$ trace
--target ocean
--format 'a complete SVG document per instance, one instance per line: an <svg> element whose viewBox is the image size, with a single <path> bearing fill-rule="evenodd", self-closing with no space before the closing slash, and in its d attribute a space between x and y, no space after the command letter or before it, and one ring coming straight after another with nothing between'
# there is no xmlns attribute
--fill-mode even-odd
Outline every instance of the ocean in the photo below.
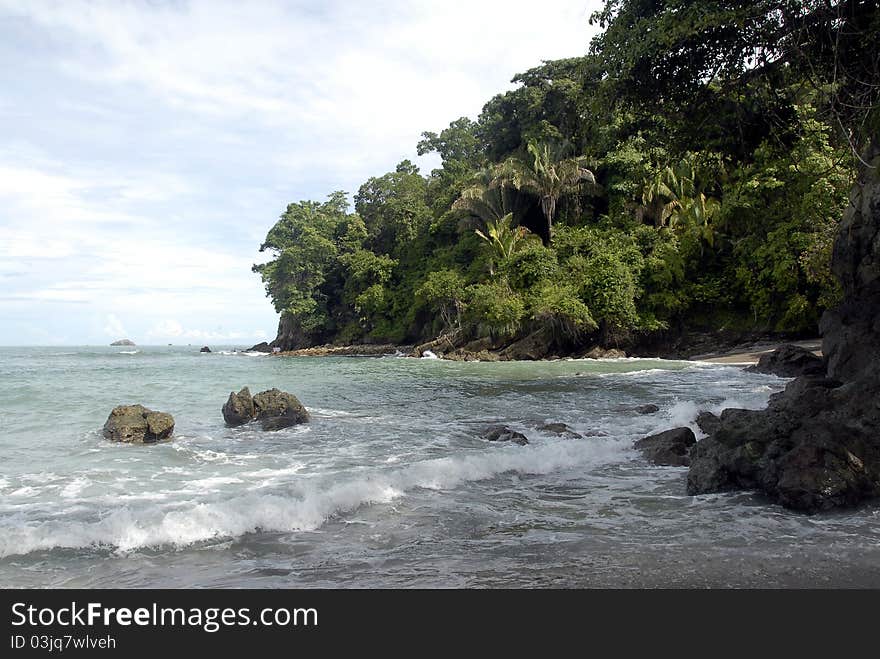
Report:
<svg viewBox="0 0 880 659"><path fill-rule="evenodd" d="M395 356L288 358L242 353L228 347L200 354L197 346L0 348L0 587L93 588L270 588L825 587L880 587L880 505L810 516L787 511L748 492L691 497L685 491L687 468L651 466L631 445L646 434L694 423L698 411L732 407L761 408L787 380L718 364L640 359L467 363ZM245 386L253 393L276 386L297 396L313 415L309 424L273 432L225 426L220 410L229 393ZM153 445L121 445L102 438L100 429L114 405L137 403L175 415L174 439ZM528 436L528 446L485 441L479 433L496 422L506 424ZM537 429L546 422L564 422L584 438L568 440ZM651 402L661 408L657 414L640 415L635 408Z"/></svg>

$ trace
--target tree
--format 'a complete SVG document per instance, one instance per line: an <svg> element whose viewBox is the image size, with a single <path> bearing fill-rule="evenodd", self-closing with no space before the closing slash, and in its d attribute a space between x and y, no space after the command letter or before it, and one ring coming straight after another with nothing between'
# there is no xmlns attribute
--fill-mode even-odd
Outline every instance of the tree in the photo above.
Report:
<svg viewBox="0 0 880 659"><path fill-rule="evenodd" d="M546 245L551 239L553 222L559 200L563 195L576 189L579 184L585 181L595 185L595 177L587 167L588 159L584 156L569 158L560 157L564 147L558 145L552 146L548 143L529 142L526 149L530 157L525 160L514 157L504 162L499 171L499 177L508 184L521 191L525 191L537 197L546 223L541 238Z"/></svg>
<svg viewBox="0 0 880 659"><path fill-rule="evenodd" d="M368 235L368 245L373 252L381 254L399 255L406 247L429 222L430 212L426 202L427 184L416 166L408 160L404 160L391 172L379 177L372 177L360 187L355 199L355 207L358 214L364 221Z"/></svg>

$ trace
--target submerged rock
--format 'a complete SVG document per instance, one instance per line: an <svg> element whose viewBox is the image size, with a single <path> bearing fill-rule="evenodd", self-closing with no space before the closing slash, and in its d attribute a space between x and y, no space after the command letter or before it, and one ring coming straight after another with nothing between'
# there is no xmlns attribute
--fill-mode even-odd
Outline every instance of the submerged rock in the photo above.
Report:
<svg viewBox="0 0 880 659"><path fill-rule="evenodd" d="M690 464L688 453L691 447L697 442L692 430L686 427L682 427L648 436L634 443L634 447L642 451L646 458L656 465L671 466L686 466Z"/></svg>
<svg viewBox="0 0 880 659"><path fill-rule="evenodd" d="M659 412L660 408L654 404L647 404L636 407L636 412L642 415L653 414Z"/></svg>
<svg viewBox="0 0 880 659"><path fill-rule="evenodd" d="M559 422L555 422L553 423L548 423L537 426L537 430L547 433L570 439L582 439L584 436L571 429L567 424Z"/></svg>
<svg viewBox="0 0 880 659"><path fill-rule="evenodd" d="M481 433L481 437L489 441L512 442L521 445L526 445L529 443L527 437L522 433L515 431L504 425L495 425L487 428Z"/></svg>
<svg viewBox="0 0 880 659"><path fill-rule="evenodd" d="M309 415L307 411L297 398L291 394L275 388L258 393L252 397L248 388L244 387L237 393L231 392L227 401L222 408L224 419L229 426L239 426L254 420L261 422L262 430L276 430L309 421Z"/></svg>
<svg viewBox="0 0 880 659"><path fill-rule="evenodd" d="M746 368L746 371L751 372L776 375L780 377L796 377L809 374L824 374L824 364L822 358L805 348L792 344L786 344L769 353L761 355L757 364Z"/></svg>
<svg viewBox="0 0 880 659"><path fill-rule="evenodd" d="M103 427L103 434L105 438L115 441L130 443L153 443L170 437L173 432L175 423L172 415L166 413L153 411L141 405L121 405L113 409Z"/></svg>

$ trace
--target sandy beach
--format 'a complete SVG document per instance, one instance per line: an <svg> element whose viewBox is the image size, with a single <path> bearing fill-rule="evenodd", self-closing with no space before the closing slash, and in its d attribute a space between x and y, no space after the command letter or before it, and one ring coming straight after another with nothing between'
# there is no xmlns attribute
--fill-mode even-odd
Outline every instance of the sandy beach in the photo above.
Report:
<svg viewBox="0 0 880 659"><path fill-rule="evenodd" d="M749 365L757 363L761 356L771 352L782 345L778 343L757 343L750 346L744 346L734 351L719 353L709 353L701 355L692 356L689 361L698 361L727 364L737 364ZM821 339L801 341L794 341L790 343L812 351L818 356L822 356L821 345Z"/></svg>

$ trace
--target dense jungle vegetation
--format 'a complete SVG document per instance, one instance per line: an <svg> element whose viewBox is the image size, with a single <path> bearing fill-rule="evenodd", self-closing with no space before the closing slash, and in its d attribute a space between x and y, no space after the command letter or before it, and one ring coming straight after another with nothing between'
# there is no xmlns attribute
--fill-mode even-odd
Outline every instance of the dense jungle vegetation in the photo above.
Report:
<svg viewBox="0 0 880 659"><path fill-rule="evenodd" d="M406 159L390 172L368 179L356 193L352 209L344 192L334 192L325 200L291 203L260 246L272 260L254 266L281 317L278 343L285 349L326 343L415 342L445 333L464 338L515 339L539 330L562 349L665 329L698 328L815 333L819 316L840 295L829 265L835 231L844 210L866 136L877 129L879 14L876 1L786 0L610 0L590 19L604 28L583 57L547 62L515 77L516 89L491 98L475 121L463 116L438 133L424 132L417 153L438 153L443 164L426 176Z"/></svg>

